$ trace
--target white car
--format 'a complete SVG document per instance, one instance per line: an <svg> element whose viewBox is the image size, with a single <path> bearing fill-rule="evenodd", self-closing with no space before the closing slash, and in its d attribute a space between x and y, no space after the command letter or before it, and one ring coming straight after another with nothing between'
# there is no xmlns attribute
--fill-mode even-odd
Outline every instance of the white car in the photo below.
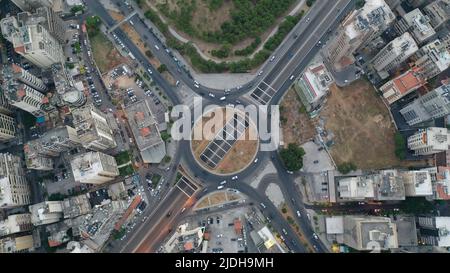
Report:
<svg viewBox="0 0 450 273"><path fill-rule="evenodd" d="M223 101L227 98L224 96L220 98L220 101Z"/></svg>
<svg viewBox="0 0 450 273"><path fill-rule="evenodd" d="M301 217L300 211L296 211L298 217Z"/></svg>
<svg viewBox="0 0 450 273"><path fill-rule="evenodd" d="M129 23L133 26L134 26L134 22L133 24L132 20L129 20Z"/></svg>
<svg viewBox="0 0 450 273"><path fill-rule="evenodd" d="M314 239L318 240L319 238L316 233L313 233L313 235Z"/></svg>
<svg viewBox="0 0 450 273"><path fill-rule="evenodd" d="M220 185L223 185L227 183L227 181L225 180L221 182L220 181Z"/></svg>
<svg viewBox="0 0 450 273"><path fill-rule="evenodd" d="M294 75L291 75L289 79L289 80L293 80L294 79Z"/></svg>
<svg viewBox="0 0 450 273"><path fill-rule="evenodd" d="M271 62L275 59L275 55L274 55L270 58L270 62Z"/></svg>
<svg viewBox="0 0 450 273"><path fill-rule="evenodd" d="M224 188L224 187L225 186L221 185L216 188L219 190L220 190Z"/></svg>
<svg viewBox="0 0 450 273"><path fill-rule="evenodd" d="M153 46L158 50L159 50L159 47L156 45Z"/></svg>
<svg viewBox="0 0 450 273"><path fill-rule="evenodd" d="M257 157L254 161L254 163L257 163L259 159Z"/></svg>
<svg viewBox="0 0 450 273"><path fill-rule="evenodd" d="M234 176L230 179L235 180L239 179L238 178L238 176Z"/></svg>
<svg viewBox="0 0 450 273"><path fill-rule="evenodd" d="M287 171L288 174L293 174L293 172L291 171Z"/></svg>
<svg viewBox="0 0 450 273"><path fill-rule="evenodd" d="M261 76L263 72L263 70L261 70L258 74L258 76Z"/></svg>
<svg viewBox="0 0 450 273"><path fill-rule="evenodd" d="M212 93L209 93L208 95L213 98L216 96Z"/></svg>
<svg viewBox="0 0 450 273"><path fill-rule="evenodd" d="M150 68L146 70L149 72L147 73L152 74L152 72Z"/></svg>
<svg viewBox="0 0 450 273"><path fill-rule="evenodd" d="M198 84L194 84L195 87L198 88L199 88L199 85Z"/></svg>

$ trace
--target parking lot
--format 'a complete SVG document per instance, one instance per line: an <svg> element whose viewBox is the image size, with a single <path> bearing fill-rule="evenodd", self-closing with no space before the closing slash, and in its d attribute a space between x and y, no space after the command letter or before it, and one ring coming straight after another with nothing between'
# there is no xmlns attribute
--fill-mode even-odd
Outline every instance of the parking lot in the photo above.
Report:
<svg viewBox="0 0 450 273"><path fill-rule="evenodd" d="M333 165L332 161L325 149L313 142L308 142L302 145L302 146L305 151L305 155L303 158L303 167L302 171L312 173L320 173L329 170L333 170L335 169Z"/></svg>

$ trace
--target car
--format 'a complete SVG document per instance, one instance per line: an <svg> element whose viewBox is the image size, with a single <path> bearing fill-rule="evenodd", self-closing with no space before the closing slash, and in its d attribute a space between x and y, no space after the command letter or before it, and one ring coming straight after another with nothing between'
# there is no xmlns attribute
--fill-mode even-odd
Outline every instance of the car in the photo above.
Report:
<svg viewBox="0 0 450 273"><path fill-rule="evenodd" d="M194 84L195 87L198 88L199 88L199 85L198 84Z"/></svg>
<svg viewBox="0 0 450 273"><path fill-rule="evenodd" d="M261 76L263 74L263 70L261 70L260 72L259 70L258 76Z"/></svg>
<svg viewBox="0 0 450 273"><path fill-rule="evenodd" d="M156 45L153 46L158 50L159 50L159 47Z"/></svg>
<svg viewBox="0 0 450 273"><path fill-rule="evenodd" d="M165 49L165 51L169 54L170 54L170 50L169 49Z"/></svg>
<svg viewBox="0 0 450 273"><path fill-rule="evenodd" d="M242 85L240 85L235 89L240 90L242 87Z"/></svg>
<svg viewBox="0 0 450 273"><path fill-rule="evenodd" d="M270 58L270 62L271 62L275 59L275 55L274 55Z"/></svg>
<svg viewBox="0 0 450 273"><path fill-rule="evenodd" d="M227 183L227 181L225 180L221 182L220 181L220 185L223 185Z"/></svg>
<svg viewBox="0 0 450 273"><path fill-rule="evenodd" d="M285 235L287 236L287 231L283 228L282 230Z"/></svg>
<svg viewBox="0 0 450 273"><path fill-rule="evenodd" d="M129 22L133 27L134 25L134 24L132 20L129 20Z"/></svg>
<svg viewBox="0 0 450 273"><path fill-rule="evenodd" d="M310 22L310 18L308 17L306 21L307 23Z"/></svg>
<svg viewBox="0 0 450 273"><path fill-rule="evenodd" d="M179 80L175 82L177 83L174 85L179 86L180 82Z"/></svg>
<svg viewBox="0 0 450 273"><path fill-rule="evenodd" d="M297 210L296 213L299 218L301 217L301 215L300 211Z"/></svg>
<svg viewBox="0 0 450 273"><path fill-rule="evenodd" d="M217 190L220 190L224 188L224 187L225 186L221 185L217 187Z"/></svg>
<svg viewBox="0 0 450 273"><path fill-rule="evenodd" d="M184 206L181 211L182 214L186 209Z"/></svg>
<svg viewBox="0 0 450 273"><path fill-rule="evenodd" d="M194 79L194 84L200 85L199 84L196 80L195 81Z"/></svg>
<svg viewBox="0 0 450 273"><path fill-rule="evenodd" d="M293 173L293 171L289 171L288 169L287 173L292 175Z"/></svg>
<svg viewBox="0 0 450 273"><path fill-rule="evenodd" d="M212 93L210 93L207 95L213 98L216 96Z"/></svg>
<svg viewBox="0 0 450 273"><path fill-rule="evenodd" d="M147 69L147 70L149 74L152 74L152 72L150 68Z"/></svg>
<svg viewBox="0 0 450 273"><path fill-rule="evenodd" d="M266 207L267 206L263 203L260 203L261 206L264 210Z"/></svg>
<svg viewBox="0 0 450 273"><path fill-rule="evenodd" d="M295 76L293 75L291 75L289 79L289 80L293 80Z"/></svg>
<svg viewBox="0 0 450 273"><path fill-rule="evenodd" d="M314 239L318 240L319 238L317 234L315 233L313 233L313 235Z"/></svg>
<svg viewBox="0 0 450 273"><path fill-rule="evenodd" d="M230 179L235 180L239 179L238 178L238 176L234 176Z"/></svg>
<svg viewBox="0 0 450 273"><path fill-rule="evenodd" d="M256 158L254 161L254 163L257 163L259 159L260 158Z"/></svg>
<svg viewBox="0 0 450 273"><path fill-rule="evenodd" d="M366 203L364 202L358 202L359 205L364 205Z"/></svg>
<svg viewBox="0 0 450 273"><path fill-rule="evenodd" d="M320 162L318 160L314 160L313 162L314 164L318 164Z"/></svg>
<svg viewBox="0 0 450 273"><path fill-rule="evenodd" d="M224 96L222 97L218 100L223 101L227 98Z"/></svg>
<svg viewBox="0 0 450 273"><path fill-rule="evenodd" d="M171 211L167 213L166 216L168 218L171 216L172 212L173 211Z"/></svg>

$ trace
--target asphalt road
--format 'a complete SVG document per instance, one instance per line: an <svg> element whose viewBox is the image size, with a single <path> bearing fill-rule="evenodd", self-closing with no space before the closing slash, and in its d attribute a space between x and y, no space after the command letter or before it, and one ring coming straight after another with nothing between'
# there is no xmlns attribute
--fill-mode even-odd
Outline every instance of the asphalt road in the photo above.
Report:
<svg viewBox="0 0 450 273"><path fill-rule="evenodd" d="M250 91L263 81L277 91L267 102L267 104L276 104L291 84L289 77L293 75L299 75L319 50L318 41L325 43L325 37L332 26L337 26L339 21L353 6L354 0L327 1L322 0L317 2L310 11L299 23L288 36L283 44L273 53L276 57L273 62L266 62L262 69L262 75L245 85L238 91L234 90L223 104L238 98L242 100L241 96ZM280 233L284 228L287 232L287 236L283 235L286 240L286 245L294 252L305 252L306 250L276 207L272 204L264 194L259 192L247 184L249 178L257 172L265 160L272 160L278 172L278 183L288 202L289 207L294 211L300 210L302 214L306 214L301 195L295 187L292 177L288 175L278 156L277 152L260 152L258 156L259 162L241 172L237 181L229 182L226 186L237 189L258 203L264 203L266 207L263 211L265 215L272 218L272 224ZM177 65L173 61L172 57L168 55L161 43L135 15L132 19L137 32L141 34L144 41L151 45L157 45L161 49L157 50L154 46L150 46L154 55L180 80L199 94L211 92L223 92L223 90L215 90L201 86L197 89L193 85L193 80L184 72L173 71ZM214 189L222 180L230 178L211 174L200 167L193 158L187 140L180 144L180 155L190 171L208 187ZM118 27L114 32L144 67L155 70L149 63L146 58ZM108 27L113 27L116 23L98 1L88 0L86 2L90 10L99 15ZM317 252L326 252L325 248L312 237L313 230L305 217L296 220L308 241L317 247ZM167 95L176 105L180 101L171 86L155 71L152 77L163 89ZM157 224L161 228L153 229L143 229L132 236L139 237L148 233L155 234L161 234L164 225ZM156 210L154 218L147 219L158 223L163 222L167 209ZM132 238L130 246L137 244ZM292 38L295 34L299 35L297 39Z"/></svg>

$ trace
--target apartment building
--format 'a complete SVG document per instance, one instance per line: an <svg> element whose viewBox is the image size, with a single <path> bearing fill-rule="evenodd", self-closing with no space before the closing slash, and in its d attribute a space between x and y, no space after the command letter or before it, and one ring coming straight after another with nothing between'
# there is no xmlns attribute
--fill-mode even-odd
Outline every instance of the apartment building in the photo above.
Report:
<svg viewBox="0 0 450 273"><path fill-rule="evenodd" d="M31 222L34 226L47 225L52 223L59 222L63 217L63 209L61 201L45 201L40 203L34 204L29 206L29 210L31 215Z"/></svg>
<svg viewBox="0 0 450 273"><path fill-rule="evenodd" d="M450 18L450 0L434 0L436 1L431 1L428 5L424 7L424 13L430 18L430 22L432 26L436 29L440 29Z"/></svg>
<svg viewBox="0 0 450 273"><path fill-rule="evenodd" d="M378 251L398 248L398 237L396 224L392 222L391 218L385 217L363 216L346 216L343 217L344 232L344 244L356 250L363 251L378 250Z"/></svg>
<svg viewBox="0 0 450 273"><path fill-rule="evenodd" d="M405 119L408 124L412 126L429 120L434 119L440 118L450 114L450 84L445 84L429 92L423 96L415 100L411 103L400 110L400 112Z"/></svg>
<svg viewBox="0 0 450 273"><path fill-rule="evenodd" d="M383 95L383 98L390 104L394 103L401 98L423 86L426 83L419 77L418 77L414 70L409 70L404 73L390 80L379 88Z"/></svg>
<svg viewBox="0 0 450 273"><path fill-rule="evenodd" d="M26 181L20 157L16 156L7 153L5 154L0 154L0 208L8 208L26 205L30 204L31 200L31 196L30 187L27 181Z"/></svg>
<svg viewBox="0 0 450 273"><path fill-rule="evenodd" d="M78 90L72 77L66 67L61 63L56 64L52 65L52 71L53 79L57 93L57 94L61 99L64 103L74 107L79 107L86 103L86 97L83 92L83 90Z"/></svg>
<svg viewBox="0 0 450 273"><path fill-rule="evenodd" d="M396 38L389 43L370 61L380 76L383 80L389 76L389 71L397 67L415 53L419 49L416 43L410 34L407 32L402 35Z"/></svg>
<svg viewBox="0 0 450 273"><path fill-rule="evenodd" d="M22 236L12 237L8 237L1 239L0 240L0 253L18 253L28 251L34 249L34 243L33 236L31 235L26 235Z"/></svg>
<svg viewBox="0 0 450 273"><path fill-rule="evenodd" d="M18 65L13 63L11 64L5 65L3 68L3 74L6 80L20 82L25 84L31 87L40 92L44 92L48 89L46 85L42 80L42 79L37 76L32 74Z"/></svg>
<svg viewBox="0 0 450 273"><path fill-rule="evenodd" d="M116 161L112 156L104 154L100 152L88 152L86 153L77 155L73 158L71 162L72 172L74 176L75 181L82 183L97 184L101 184L110 181L119 176L119 172Z"/></svg>
<svg viewBox="0 0 450 273"><path fill-rule="evenodd" d="M16 53L21 55L28 60L37 66L44 69L50 68L51 64L64 62L64 56L61 44L57 39L53 37L45 27L38 23L27 25L20 25L16 17L8 16L10 17L3 18L0 22L0 27L4 38L12 43Z"/></svg>
<svg viewBox="0 0 450 273"><path fill-rule="evenodd" d="M336 68L348 66L350 64L354 63L353 53L358 49L365 46L377 37L395 21L395 16L387 4L382 0L370 0L365 2L364 6L360 9L353 11L339 26L336 34L332 41L329 42L325 53L332 64L333 63L336 67Z"/></svg>
<svg viewBox="0 0 450 273"><path fill-rule="evenodd" d="M128 105L125 109L126 114L136 143L144 162L147 163L160 163L166 154L166 149L165 142L162 140L157 123L149 106L147 100L142 100L135 103Z"/></svg>
<svg viewBox="0 0 450 273"><path fill-rule="evenodd" d="M91 105L88 105L72 110L73 122L74 126L77 131L78 136L82 144L85 148L94 150L99 151L104 151L110 149L115 148L117 145L115 141L113 132L104 113L98 110L95 106Z"/></svg>
<svg viewBox="0 0 450 273"><path fill-rule="evenodd" d="M410 171L405 171L401 173L403 180L405 188L405 195L410 197L425 196L432 196L433 194L432 183L432 179L431 175L430 170L426 169Z"/></svg>
<svg viewBox="0 0 450 273"><path fill-rule="evenodd" d="M65 34L67 30L67 26L65 22L61 18L60 16L55 13L51 7L47 6L42 6L35 9L34 13L26 12L18 13L17 16L19 22L23 25L30 25L39 24L43 26L59 43L64 44L65 42Z"/></svg>
<svg viewBox="0 0 450 273"><path fill-rule="evenodd" d="M448 150L449 142L448 130L446 128L430 127L426 129L421 129L416 133L408 138L407 143L410 150L414 151L415 155L429 155Z"/></svg>
<svg viewBox="0 0 450 273"><path fill-rule="evenodd" d="M428 245L442 247L450 247L450 217L434 216L422 216L418 217L417 221L419 229L419 236L420 240L423 244Z"/></svg>
<svg viewBox="0 0 450 273"><path fill-rule="evenodd" d="M434 37L436 33L430 23L430 19L426 16L417 8L412 11L404 15L394 26L398 34L401 35L407 32L409 32L412 36L418 45L422 44Z"/></svg>
<svg viewBox="0 0 450 273"><path fill-rule="evenodd" d="M0 222L0 237L22 232L24 232L32 230L31 215L32 214L26 213L21 213L23 214L18 214L10 215L5 219L1 221Z"/></svg>
<svg viewBox="0 0 450 273"><path fill-rule="evenodd" d="M441 39L437 39L431 42L424 46L416 53L417 59L413 65L413 69L417 72L418 76L424 80L430 79L436 76L445 70L450 66L450 54L449 50L450 42L450 35L449 35Z"/></svg>

